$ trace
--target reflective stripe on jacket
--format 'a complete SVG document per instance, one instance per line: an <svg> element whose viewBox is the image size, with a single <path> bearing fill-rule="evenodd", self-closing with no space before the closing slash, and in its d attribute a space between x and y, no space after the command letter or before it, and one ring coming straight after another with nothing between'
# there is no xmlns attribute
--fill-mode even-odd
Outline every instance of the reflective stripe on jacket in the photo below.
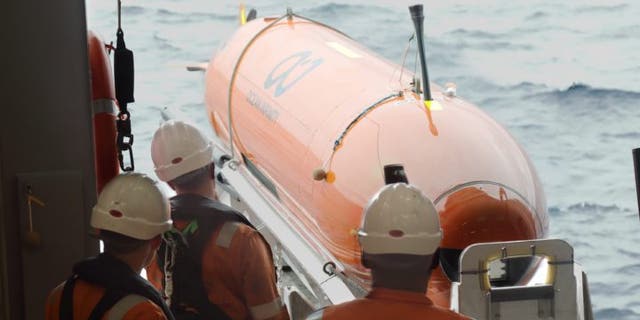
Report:
<svg viewBox="0 0 640 320"><path fill-rule="evenodd" d="M144 297L136 295L128 295L119 301L101 318L107 320L116 319L131 320L135 319L148 320L163 320L167 319L164 315L162 309ZM81 280L77 280L73 294L73 305L74 319L88 319L91 313L104 294L105 289ZM59 320L59 314L60 304L64 283L57 287L51 292L47 301L46 312L46 320Z"/></svg>

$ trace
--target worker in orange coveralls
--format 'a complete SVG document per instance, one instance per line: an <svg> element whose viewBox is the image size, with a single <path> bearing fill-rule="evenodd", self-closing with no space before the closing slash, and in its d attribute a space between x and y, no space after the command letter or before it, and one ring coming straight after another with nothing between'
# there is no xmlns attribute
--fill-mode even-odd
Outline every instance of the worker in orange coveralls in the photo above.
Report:
<svg viewBox="0 0 640 320"><path fill-rule="evenodd" d="M73 268L73 275L65 282L53 290L48 299L46 309L46 320L96 319L153 320L174 319L168 307L159 292L148 282L139 276L140 271L153 261L163 233L171 229L172 225L169 202L155 181L144 175L134 173L117 176L104 187L92 212L91 226L98 229L99 235L104 243L105 252L95 257L79 262Z"/></svg>
<svg viewBox="0 0 640 320"><path fill-rule="evenodd" d="M442 236L438 213L432 202L418 189L405 183L387 184L373 197L365 209L360 230L358 234L362 252L362 265L371 269L372 281L372 290L366 297L352 301L318 310L307 317L308 320L325 319L333 320L350 319L402 319L406 320L415 319L461 320L469 318L436 305L426 296L427 284L432 270L438 265L437 252Z"/></svg>
<svg viewBox="0 0 640 320"><path fill-rule="evenodd" d="M170 199L174 225L181 234L175 238L177 250L167 250L167 246L162 246L159 252L158 264L154 264L148 271L149 278L153 283L162 287L176 317L185 314L190 314L207 319L289 319L287 311L278 293L273 259L269 245L247 219L236 211L216 200L212 144L197 128L184 122L171 120L162 124L153 137L151 151L156 173L159 179L166 182L178 194Z"/></svg>

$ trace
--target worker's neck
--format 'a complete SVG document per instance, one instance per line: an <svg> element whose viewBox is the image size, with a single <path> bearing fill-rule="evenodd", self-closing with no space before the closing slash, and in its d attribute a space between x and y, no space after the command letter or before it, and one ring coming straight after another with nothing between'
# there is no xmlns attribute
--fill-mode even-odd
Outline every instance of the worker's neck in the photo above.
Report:
<svg viewBox="0 0 640 320"><path fill-rule="evenodd" d="M139 274L145 266L146 259L146 255L145 255L138 251L134 251L133 253L127 254L117 254L109 253L114 257L129 266L135 273Z"/></svg>
<svg viewBox="0 0 640 320"><path fill-rule="evenodd" d="M392 272L373 269L372 270L372 286L375 288L383 288L421 293L426 293L428 280L431 273Z"/></svg>
<svg viewBox="0 0 640 320"><path fill-rule="evenodd" d="M216 200L217 198L215 191L215 185L213 181L202 184L196 188L190 188L186 189L180 188L176 188L175 190L177 194L194 194L211 199Z"/></svg>

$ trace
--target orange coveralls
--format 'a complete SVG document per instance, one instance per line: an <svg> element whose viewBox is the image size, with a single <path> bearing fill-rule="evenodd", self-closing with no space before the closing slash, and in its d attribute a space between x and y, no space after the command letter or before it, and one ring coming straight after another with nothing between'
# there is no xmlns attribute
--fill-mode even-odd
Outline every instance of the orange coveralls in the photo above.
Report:
<svg viewBox="0 0 640 320"><path fill-rule="evenodd" d="M202 280L210 302L216 305L232 319L289 319L287 311L279 295L276 285L275 271L271 252L266 242L256 230L242 223L229 221L217 228L212 234L208 243L204 246L202 261ZM158 264L154 262L147 269L147 275L150 282L157 288L162 291L162 271L158 269ZM176 228L182 231L190 221L173 220Z"/></svg>
<svg viewBox="0 0 640 320"><path fill-rule="evenodd" d="M132 320L136 319L145 320L167 320L161 308L157 306L151 301L140 296L131 295L125 297L110 309L102 318L107 320L111 313L115 312L125 315L120 319L127 320ZM77 280L73 293L73 311L75 319L88 319L91 313L104 294L105 289L81 280ZM47 301L46 312L46 320L59 320L60 304L64 282L51 292Z"/></svg>
<svg viewBox="0 0 640 320"><path fill-rule="evenodd" d="M467 320L471 318L440 307L436 305L423 293L395 290L380 288L375 288L364 298L325 308L317 311L308 316L306 320L312 320L327 319L331 320L354 319L382 320L385 319L422 320L426 319L449 320Z"/></svg>

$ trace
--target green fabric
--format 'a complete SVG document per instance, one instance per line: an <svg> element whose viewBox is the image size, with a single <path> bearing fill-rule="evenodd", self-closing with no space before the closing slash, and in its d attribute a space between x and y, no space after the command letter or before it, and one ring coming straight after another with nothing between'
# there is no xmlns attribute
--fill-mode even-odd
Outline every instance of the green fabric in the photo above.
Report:
<svg viewBox="0 0 640 320"><path fill-rule="evenodd" d="M198 227L198 223L196 219L193 219L182 232L183 235L186 236L190 234L194 234L197 231Z"/></svg>

